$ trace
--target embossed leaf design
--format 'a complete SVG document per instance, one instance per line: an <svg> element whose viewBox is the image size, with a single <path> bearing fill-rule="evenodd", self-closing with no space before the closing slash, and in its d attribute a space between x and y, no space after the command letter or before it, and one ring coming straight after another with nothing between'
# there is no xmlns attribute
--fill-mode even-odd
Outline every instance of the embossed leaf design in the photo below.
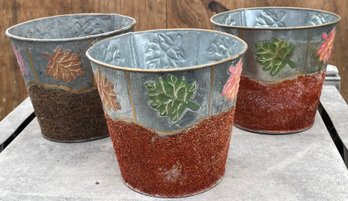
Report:
<svg viewBox="0 0 348 201"><path fill-rule="evenodd" d="M223 37L219 36L211 44L208 49L208 52L211 60L217 61L228 57L229 55L230 57L230 51L231 51L229 47L230 45L227 40Z"/></svg>
<svg viewBox="0 0 348 201"><path fill-rule="evenodd" d="M95 74L95 79L101 100L104 106L107 110L111 110L116 111L121 110L121 107L117 99L116 93L115 93L114 89L114 85L104 76L98 70Z"/></svg>
<svg viewBox="0 0 348 201"><path fill-rule="evenodd" d="M26 66L23 58L19 50L13 45L12 46L12 47L16 57L18 65L19 65L21 72L23 76L28 75L28 70L27 66Z"/></svg>
<svg viewBox="0 0 348 201"><path fill-rule="evenodd" d="M326 23L326 20L327 22L329 16L328 15L318 14L313 15L310 12L309 15L312 15L310 21L309 22L310 25L320 25Z"/></svg>
<svg viewBox="0 0 348 201"><path fill-rule="evenodd" d="M61 32L55 31L50 31L55 29L54 25L50 24L51 25L44 25L40 23L36 26L31 27L28 32L28 37L37 38L45 39L61 37L61 35L60 37Z"/></svg>
<svg viewBox="0 0 348 201"><path fill-rule="evenodd" d="M188 108L193 111L197 111L200 106L192 101L197 89L195 82L188 83L183 76L180 80L174 75L169 74L165 78L159 77L158 81L150 81L145 83L145 87L147 91L147 96L151 107L159 112L160 116L167 116L173 123L179 120Z"/></svg>
<svg viewBox="0 0 348 201"><path fill-rule="evenodd" d="M146 53L146 61L147 65L151 68L165 67L169 66L171 67L175 67L179 66L180 63L185 61L185 54L184 50L182 46L182 35L178 34L174 36L169 37L171 36L161 33L157 35L157 37L152 41L151 41L147 48Z"/></svg>
<svg viewBox="0 0 348 201"><path fill-rule="evenodd" d="M284 20L286 16L286 13L284 12L276 13L269 10L264 10L257 18L256 22L256 26L263 27L284 27L286 26Z"/></svg>
<svg viewBox="0 0 348 201"><path fill-rule="evenodd" d="M76 21L74 23L74 27L75 35L78 36L83 36L94 35L104 33L106 28L110 26L109 24L110 20L110 16L88 17L86 19L85 15L84 17L76 17Z"/></svg>
<svg viewBox="0 0 348 201"><path fill-rule="evenodd" d="M335 28L331 30L329 34L325 33L322 34L322 39L324 39L324 41L318 49L316 54L319 58L319 60L325 63L327 63L331 56L333 48L336 32L336 28Z"/></svg>
<svg viewBox="0 0 348 201"><path fill-rule="evenodd" d="M84 71L81 67L81 63L79 55L71 52L70 50L64 51L60 48L57 48L52 55L50 55L44 54L44 55L49 61L47 65L46 71L46 75L53 77L58 80L62 80L66 82L69 82L76 79L78 76L82 76L85 72Z"/></svg>
<svg viewBox="0 0 348 201"><path fill-rule="evenodd" d="M103 54L104 58L103 60L104 62L108 62L114 65L117 65L122 66L125 60L122 56L119 48L115 43L111 42L110 42L108 46L106 46L108 47L103 49Z"/></svg>
<svg viewBox="0 0 348 201"><path fill-rule="evenodd" d="M270 72L271 75L275 75L279 73L285 66L290 66L288 67L294 68L296 67L295 63L291 60L290 59L294 51L294 47L292 44L285 40L279 39L273 39L272 41L268 42L261 42L256 44L257 56L256 61L262 65L263 65L263 70L267 71L271 71Z"/></svg>
<svg viewBox="0 0 348 201"><path fill-rule="evenodd" d="M229 68L230 76L227 81L223 88L222 95L223 96L227 99L233 101L236 97L238 92L239 86L240 77L242 72L243 62L241 58L236 65L237 66L232 66Z"/></svg>
<svg viewBox="0 0 348 201"><path fill-rule="evenodd" d="M230 26L238 24L237 23L235 19L235 16L231 14L227 16L225 20L225 25L230 25Z"/></svg>

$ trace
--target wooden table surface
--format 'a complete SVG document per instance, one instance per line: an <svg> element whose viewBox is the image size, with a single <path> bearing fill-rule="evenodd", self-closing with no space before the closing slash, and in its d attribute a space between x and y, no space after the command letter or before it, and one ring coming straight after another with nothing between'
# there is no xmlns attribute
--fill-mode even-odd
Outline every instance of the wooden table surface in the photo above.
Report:
<svg viewBox="0 0 348 201"><path fill-rule="evenodd" d="M302 133L287 135L263 135L246 132L237 128L233 128L232 140L229 152L225 175L221 183L207 192L194 196L177 200L268 200L292 200L296 201L307 200L326 200L335 201L348 200L348 172L344 162L330 135L321 115L317 113L314 126L310 129ZM35 117L0 154L0 200L9 201L19 200L36 201L101 201L122 200L126 201L137 200L145 201L156 200L172 200L154 198L142 195L127 188L122 181L110 138L82 143L60 143L52 142L42 138L38 123ZM322 103L330 97L336 97L340 95L333 86L327 86L323 88ZM348 130L342 123L335 128L337 134ZM330 104L336 105L332 99ZM328 114L328 108L323 108ZM348 108L344 109L348 115Z"/></svg>

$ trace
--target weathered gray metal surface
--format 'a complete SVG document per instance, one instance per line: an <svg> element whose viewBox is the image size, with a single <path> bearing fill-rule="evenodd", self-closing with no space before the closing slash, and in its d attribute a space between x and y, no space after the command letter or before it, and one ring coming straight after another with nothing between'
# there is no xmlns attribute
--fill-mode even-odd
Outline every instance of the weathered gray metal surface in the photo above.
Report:
<svg viewBox="0 0 348 201"><path fill-rule="evenodd" d="M0 122L0 152L2 151L5 141L11 137L22 123L32 114L34 113L34 111L33 107L29 98L27 98L17 107Z"/></svg>
<svg viewBox="0 0 348 201"><path fill-rule="evenodd" d="M216 30L223 31L240 37L248 43L248 50L245 55L246 64L242 74L263 83L270 82L278 82L287 79L291 79L297 75L308 74L321 71L326 65L327 59L317 58L320 55L318 51L322 45L324 39L327 34L335 35L335 26L340 21L340 17L336 14L324 11L308 9L285 7L262 7L258 8L245 8L228 11L214 15L211 19L212 24ZM276 48L277 41L288 47L288 59L293 62L286 64L286 60L282 65L277 65L277 62L270 61L262 62L265 58L269 58L270 51L265 54L264 50L270 48Z"/></svg>
<svg viewBox="0 0 348 201"><path fill-rule="evenodd" d="M116 14L98 13L83 13L77 14L60 15L42 18L24 22L13 26L6 30L6 35L11 38L12 46L25 81L27 86L36 85L38 84L43 86L63 89L67 91L78 92L85 91L93 87L93 78L92 71L89 60L85 57L85 51L95 42L101 39L131 31L135 23L135 19L130 17ZM50 70L53 66L55 70ZM61 70L65 68L70 70ZM71 73L75 70L75 74ZM63 64L69 67L64 67Z"/></svg>
<svg viewBox="0 0 348 201"><path fill-rule="evenodd" d="M335 86L325 85L323 89L321 97L321 103L323 107L329 116L336 131L339 138L343 144L343 152L345 160L345 162L348 167L348 149L347 151L348 145L348 106L347 104Z"/></svg>
<svg viewBox="0 0 348 201"><path fill-rule="evenodd" d="M348 172L320 116L317 114L315 125L310 129L302 133L289 135L261 135L250 133L234 128L225 177L218 186L207 192L196 196L183 199L174 199L187 201L200 200L291 200L297 201L306 200L348 200ZM143 201L156 200L171 200L169 199L157 199L136 193L126 187L122 182L113 151L111 142L109 138L96 141L75 144L55 143L42 138L36 118L0 155L0 200L12 201L16 200L33 201L65 201L76 200L80 201L137 200Z"/></svg>
<svg viewBox="0 0 348 201"><path fill-rule="evenodd" d="M120 105L119 109L106 108L108 98L101 97L104 107L104 112L113 119L136 123L164 135L177 133L182 130L189 128L194 124L205 118L218 114L235 106L236 90L239 83L239 76L238 69L242 69L242 58L247 48L246 43L238 38L228 34L211 30L195 29L169 29L165 30L155 30L129 33L110 38L97 42L86 52L87 56L91 61L93 70L99 90L103 89L104 79L112 85L116 100ZM162 86L166 96L156 90ZM234 95L229 96L223 93L227 87L229 93ZM183 104L188 100L189 105ZM190 86L186 91L185 86ZM155 97L154 100L148 97ZM179 102L175 100L185 100Z"/></svg>

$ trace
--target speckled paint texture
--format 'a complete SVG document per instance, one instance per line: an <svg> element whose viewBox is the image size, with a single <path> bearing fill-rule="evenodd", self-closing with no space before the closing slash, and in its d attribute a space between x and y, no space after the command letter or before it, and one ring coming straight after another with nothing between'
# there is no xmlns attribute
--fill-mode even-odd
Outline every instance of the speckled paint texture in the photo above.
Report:
<svg viewBox="0 0 348 201"><path fill-rule="evenodd" d="M116 121L106 116L108 126L124 182L131 188L136 191L154 196L167 197L179 197L191 195L206 191L216 185L223 177L225 170L226 159L230 143L234 112L234 108L226 112L221 113L203 120L186 130L170 136L162 137L158 135L155 131L148 129L134 123L129 123L122 121Z"/></svg>
<svg viewBox="0 0 348 201"><path fill-rule="evenodd" d="M37 85L33 85L28 88L29 94L35 110L35 113L39 122L43 137L52 141L67 142L74 142L98 139L108 137L108 132L105 120L102 106L97 89L93 89L87 92L79 94L71 93L61 89L49 89Z"/></svg>
<svg viewBox="0 0 348 201"><path fill-rule="evenodd" d="M290 80L283 81L278 83L268 84L261 83L244 76L241 77L240 88L237 100L237 102L243 104L237 104L235 123L238 127L257 132L275 133L273 134L281 133L298 132L310 128L313 124L316 111L318 105L322 87L325 76L325 72L320 72L310 75L302 75Z"/></svg>

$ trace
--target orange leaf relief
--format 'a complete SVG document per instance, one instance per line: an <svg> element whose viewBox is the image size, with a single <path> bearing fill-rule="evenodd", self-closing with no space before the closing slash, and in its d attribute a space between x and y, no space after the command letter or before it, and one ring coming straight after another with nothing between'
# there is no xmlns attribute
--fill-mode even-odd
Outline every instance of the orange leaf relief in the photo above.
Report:
<svg viewBox="0 0 348 201"><path fill-rule="evenodd" d="M57 48L52 55L45 55L49 61L49 62L46 69L46 75L53 77L58 80L62 80L66 82L69 82L76 79L78 76L82 76L85 72L84 71L81 67L81 63L79 55L77 54L72 53L68 50L69 51L64 51L60 48Z"/></svg>
<svg viewBox="0 0 348 201"><path fill-rule="evenodd" d="M234 100L237 95L239 86L240 77L242 72L242 68L243 64L242 59L240 59L236 66L232 66L229 68L230 76L223 88L222 95L223 96L227 99L232 101L233 100Z"/></svg>
<svg viewBox="0 0 348 201"><path fill-rule="evenodd" d="M327 63L331 55L333 49L333 45L336 33L336 28L334 28L329 34L323 33L322 35L322 39L323 37L324 41L321 45L317 51L316 55L319 56L319 60L325 63Z"/></svg>
<svg viewBox="0 0 348 201"><path fill-rule="evenodd" d="M103 104L106 109L116 111L121 110L121 107L117 99L117 98L116 94L114 90L114 86L104 75L103 77L99 71L97 71L95 75L95 79L99 93L100 96Z"/></svg>

